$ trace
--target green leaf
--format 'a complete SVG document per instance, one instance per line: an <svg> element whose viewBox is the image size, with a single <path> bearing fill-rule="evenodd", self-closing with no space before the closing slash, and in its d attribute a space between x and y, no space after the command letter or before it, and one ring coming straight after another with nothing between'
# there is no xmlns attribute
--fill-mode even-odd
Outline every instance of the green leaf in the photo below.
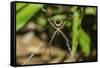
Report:
<svg viewBox="0 0 100 68"><path fill-rule="evenodd" d="M82 29L80 29L80 35L79 42L81 49L84 54L84 56L89 56L90 52L90 38L86 32Z"/></svg>
<svg viewBox="0 0 100 68"><path fill-rule="evenodd" d="M16 18L16 31L20 30L31 18L33 16L37 13L42 5L40 4L28 4L28 6L27 6L21 10L21 11L17 13ZM17 5L16 6L17 8Z"/></svg>
<svg viewBox="0 0 100 68"><path fill-rule="evenodd" d="M74 57L77 51L78 44L79 32L79 28L81 20L80 17L80 13L77 12L77 7L72 8L74 9L74 13L73 11L74 14L73 19L72 32L72 56Z"/></svg>
<svg viewBox="0 0 100 68"><path fill-rule="evenodd" d="M17 11L21 8L27 4L25 3L16 3L16 11Z"/></svg>

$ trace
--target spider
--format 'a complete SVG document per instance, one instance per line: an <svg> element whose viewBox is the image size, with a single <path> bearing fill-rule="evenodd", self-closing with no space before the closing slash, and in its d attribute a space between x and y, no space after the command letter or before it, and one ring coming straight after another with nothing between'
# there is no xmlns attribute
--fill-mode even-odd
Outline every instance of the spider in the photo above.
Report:
<svg viewBox="0 0 100 68"><path fill-rule="evenodd" d="M71 53L71 48L69 43L71 43L64 33L63 33L61 29L64 27L65 23L64 24L60 18L59 20L59 18L53 21L50 20L47 15L49 15L47 11L42 7L41 8L44 13L45 11L46 17L48 21L51 25L52 26L54 26L52 27L56 29L53 34L48 44L48 46L49 44L51 48L51 44L54 38L57 33L60 33L66 41L66 44L69 52Z"/></svg>

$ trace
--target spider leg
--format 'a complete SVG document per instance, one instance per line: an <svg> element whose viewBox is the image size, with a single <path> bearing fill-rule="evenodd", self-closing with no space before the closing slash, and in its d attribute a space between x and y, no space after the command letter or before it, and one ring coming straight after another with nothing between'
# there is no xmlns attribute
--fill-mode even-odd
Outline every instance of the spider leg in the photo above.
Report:
<svg viewBox="0 0 100 68"><path fill-rule="evenodd" d="M69 40L61 30L58 30L64 38L66 40L66 44L68 48L69 52L71 52L71 48L69 44L70 43L71 43ZM69 43L68 44L68 42L69 42Z"/></svg>
<svg viewBox="0 0 100 68"><path fill-rule="evenodd" d="M50 40L48 44L50 48L49 50L49 54L50 56L51 48L51 44L55 36L58 31L56 30L53 34L53 35Z"/></svg>
<svg viewBox="0 0 100 68"><path fill-rule="evenodd" d="M80 12L80 10L76 12L74 14L68 18L67 22L64 22L62 26L61 25L60 30L63 26L64 27L65 24L70 21L71 18L75 15Z"/></svg>
<svg viewBox="0 0 100 68"><path fill-rule="evenodd" d="M49 18L47 18L48 22L56 29L57 29L55 25L53 24Z"/></svg>
<svg viewBox="0 0 100 68"><path fill-rule="evenodd" d="M46 13L48 12L42 7L41 6L42 11Z"/></svg>
<svg viewBox="0 0 100 68"><path fill-rule="evenodd" d="M51 44L55 36L58 31L56 30L53 34L53 35L50 40L48 44L48 45Z"/></svg>
<svg viewBox="0 0 100 68"><path fill-rule="evenodd" d="M70 45L68 41L66 41L66 44L70 53L71 53L71 50Z"/></svg>

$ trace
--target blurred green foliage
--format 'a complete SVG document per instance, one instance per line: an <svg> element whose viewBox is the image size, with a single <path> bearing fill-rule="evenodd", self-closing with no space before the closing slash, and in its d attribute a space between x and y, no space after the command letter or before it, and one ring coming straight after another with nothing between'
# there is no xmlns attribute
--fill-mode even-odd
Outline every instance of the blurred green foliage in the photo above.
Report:
<svg viewBox="0 0 100 68"><path fill-rule="evenodd" d="M20 30L31 18L32 17L37 13L42 5L38 4L28 4L28 5L17 13L16 18L16 31ZM20 3L17 3L16 6L16 13L17 11L17 10L21 8L22 6L26 4L27 3L21 3L21 6Z"/></svg>
<svg viewBox="0 0 100 68"><path fill-rule="evenodd" d="M89 56L90 52L90 41L91 43L90 37L81 27L80 29L79 42L81 49L84 54L84 56Z"/></svg>
<svg viewBox="0 0 100 68"><path fill-rule="evenodd" d="M42 26L43 28L46 24L46 21L44 17L42 16L38 17L37 20L38 24Z"/></svg>
<svg viewBox="0 0 100 68"><path fill-rule="evenodd" d="M96 15L96 8L91 7L87 7L85 11L85 14L89 14Z"/></svg>

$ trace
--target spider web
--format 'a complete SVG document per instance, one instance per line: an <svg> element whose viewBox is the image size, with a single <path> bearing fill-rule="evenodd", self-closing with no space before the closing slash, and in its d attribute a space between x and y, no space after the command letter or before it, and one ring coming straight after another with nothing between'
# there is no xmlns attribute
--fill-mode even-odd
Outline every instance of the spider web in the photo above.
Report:
<svg viewBox="0 0 100 68"><path fill-rule="evenodd" d="M42 6L41 9L46 15L44 16L46 16L48 23L49 21L49 23L55 30L50 39L48 43L49 48L50 46L49 50L49 54L50 54L52 45L52 42L55 37L57 33L60 33L65 40L66 41L66 45L64 46L67 46L69 52L71 53L71 48L70 44L72 44L68 38L63 32L62 29L66 23L70 21L74 15L75 15L80 12L80 10L76 12L71 16L68 18L67 22L64 22L60 27L56 27L48 17L50 16L47 16L48 15L47 10L45 10ZM34 55L34 51L24 62L22 65L24 65L28 63L32 58L35 54ZM43 42L41 42L38 46L37 50L36 48L37 51L41 49L40 48L43 44Z"/></svg>

